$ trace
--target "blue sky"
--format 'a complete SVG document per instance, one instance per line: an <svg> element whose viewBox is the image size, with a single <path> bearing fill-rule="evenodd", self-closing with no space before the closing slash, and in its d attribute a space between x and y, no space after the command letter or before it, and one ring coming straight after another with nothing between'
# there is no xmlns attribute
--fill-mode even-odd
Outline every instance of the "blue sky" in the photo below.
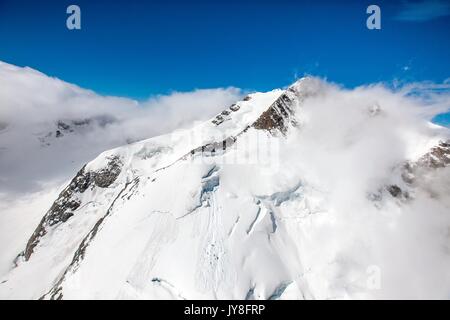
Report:
<svg viewBox="0 0 450 320"><path fill-rule="evenodd" d="M380 81L417 81L428 80L441 82L450 77L449 1L290 1L286 0L238 1L138 1L134 0L96 1L73 0L47 1L0 0L0 60L20 66L29 66L47 74L101 93L143 99L150 96L175 91L188 91L193 89L234 86L252 90L266 90L287 85L305 73L321 76L349 87ZM79 4L82 14L82 30L69 31L66 27L66 9L69 4ZM366 25L366 9L369 4L377 4L381 7L382 30L367 30Z"/></svg>

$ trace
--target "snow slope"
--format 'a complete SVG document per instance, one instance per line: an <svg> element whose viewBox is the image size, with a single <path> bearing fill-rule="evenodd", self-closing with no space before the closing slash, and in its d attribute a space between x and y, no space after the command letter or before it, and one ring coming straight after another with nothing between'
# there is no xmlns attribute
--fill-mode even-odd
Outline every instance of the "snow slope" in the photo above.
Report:
<svg viewBox="0 0 450 320"><path fill-rule="evenodd" d="M215 117L189 130L181 130L104 152L81 169L60 194L39 224L12 268L0 281L0 298L49 299L336 299L359 298L450 298L450 210L450 150L448 130L431 124L421 114L423 109L414 98L397 95L382 87L361 88L354 91L343 90L315 78L303 78L286 89L252 94Z"/></svg>

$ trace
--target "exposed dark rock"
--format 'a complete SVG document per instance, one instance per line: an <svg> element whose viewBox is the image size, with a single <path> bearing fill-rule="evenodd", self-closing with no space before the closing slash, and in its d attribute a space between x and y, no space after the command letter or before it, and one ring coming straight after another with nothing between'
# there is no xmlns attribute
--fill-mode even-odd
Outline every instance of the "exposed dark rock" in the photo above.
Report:
<svg viewBox="0 0 450 320"><path fill-rule="evenodd" d="M246 300L255 300L254 294L255 286L254 286L250 288L249 289L246 294L245 299Z"/></svg>
<svg viewBox="0 0 450 320"><path fill-rule="evenodd" d="M237 139L234 137L228 137L228 138L224 140L219 142L215 142L201 146L190 151L189 155L193 155L198 153L214 155L215 153L220 151L224 151L235 143Z"/></svg>
<svg viewBox="0 0 450 320"><path fill-rule="evenodd" d="M282 134L286 133L289 122L294 122L290 119L293 114L292 103L292 99L287 95L289 94L284 93L264 112L261 115L253 124L254 128L262 130L267 130L271 132L278 129Z"/></svg>
<svg viewBox="0 0 450 320"><path fill-rule="evenodd" d="M122 163L118 157L114 157L109 160L108 165L97 172L94 173L94 179L95 183L98 187L105 188L109 187L117 178L121 171L122 165Z"/></svg>
<svg viewBox="0 0 450 320"><path fill-rule="evenodd" d="M398 197L402 195L402 191L401 188L396 185L391 185L387 187L387 189L392 196L397 198Z"/></svg>
<svg viewBox="0 0 450 320"><path fill-rule="evenodd" d="M419 159L417 165L426 167L435 168L441 168L450 165L450 140L444 141L446 142L441 141L437 146L432 148L430 151Z"/></svg>
<svg viewBox="0 0 450 320"><path fill-rule="evenodd" d="M76 193L83 193L89 185L91 181L91 174L85 170L85 165L77 174L70 183L60 194L49 210L43 218L38 226L28 241L24 254L25 261L29 259L34 249L41 239L47 232L47 228L53 226L58 223L67 221L72 216L74 211L80 206L80 201L75 196Z"/></svg>
<svg viewBox="0 0 450 320"><path fill-rule="evenodd" d="M212 120L212 123L216 125L219 125L226 120L224 117L230 116L231 112L235 112L240 109L240 106L236 104L232 104L228 109L224 110ZM246 101L250 100L250 97L246 96L248 97L244 98L244 101Z"/></svg>
<svg viewBox="0 0 450 320"><path fill-rule="evenodd" d="M240 108L240 106L236 104L232 104L234 105L231 105L229 109L234 112L238 111Z"/></svg>
<svg viewBox="0 0 450 320"><path fill-rule="evenodd" d="M23 255L26 261L29 259L40 240L47 232L49 228L55 226L56 224L63 223L73 216L81 204L78 195L84 193L89 187L93 188L95 186L102 188L109 187L117 178L121 171L122 163L119 157L111 157L106 167L96 172L87 171L85 166L80 170L70 183L59 195L57 199L42 219L38 226L28 241Z"/></svg>
<svg viewBox="0 0 450 320"><path fill-rule="evenodd" d="M292 282L293 281L285 281L281 283L274 289L274 290L272 294L268 297L268 300L276 300L280 298L286 289Z"/></svg>
<svg viewBox="0 0 450 320"><path fill-rule="evenodd" d="M52 138L60 138L67 137L69 133L81 132L93 127L96 126L104 127L110 124L114 123L118 121L117 119L109 115L101 115L90 118L72 119L60 119L55 122L55 129L38 138L43 146L50 146ZM0 131L2 130L1 126L2 124L0 122Z"/></svg>
<svg viewBox="0 0 450 320"><path fill-rule="evenodd" d="M58 129L61 130L66 131L70 129L71 128L70 125L69 125L62 121L58 121L57 124Z"/></svg>
<svg viewBox="0 0 450 320"><path fill-rule="evenodd" d="M434 170L445 167L450 165L450 141L444 141L446 142L441 141L427 153L422 156L416 161L406 161L400 168L400 176L404 183L400 186L396 184L389 185L385 187L391 196L398 199L407 200L413 198L414 192L410 192L414 190L414 189L426 175L430 170ZM375 194L370 194L369 199L376 201L380 201L382 197L382 193L380 191Z"/></svg>
<svg viewBox="0 0 450 320"><path fill-rule="evenodd" d="M99 219L91 230L84 238L75 252L71 262L64 272L62 276L49 292L42 296L41 299L48 297L52 300L61 300L63 296L62 284L67 274L75 272L78 267L80 263L84 258L87 249L91 242L95 237L104 221L110 214L116 202L126 191L130 185L132 185L131 190L139 183L139 178L135 178L133 181L127 182L111 203L108 208L105 214Z"/></svg>
<svg viewBox="0 0 450 320"><path fill-rule="evenodd" d="M222 121L223 123L225 119L223 118L222 114L218 114L220 115L217 115L215 119L211 121L215 124L218 125L222 123Z"/></svg>
<svg viewBox="0 0 450 320"><path fill-rule="evenodd" d="M413 184L416 180L418 174L424 170L430 169L434 169L443 168L450 165L450 141L448 140L446 141L440 141L438 145L434 147L427 153L414 162L409 161L404 164L402 168L401 176L404 182L408 184Z"/></svg>

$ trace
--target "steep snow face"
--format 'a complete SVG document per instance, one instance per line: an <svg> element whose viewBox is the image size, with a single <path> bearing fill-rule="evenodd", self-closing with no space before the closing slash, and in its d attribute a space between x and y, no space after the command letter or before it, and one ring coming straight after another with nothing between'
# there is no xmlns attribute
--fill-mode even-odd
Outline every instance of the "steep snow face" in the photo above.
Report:
<svg viewBox="0 0 450 320"><path fill-rule="evenodd" d="M41 221L22 252L15 261L16 266L0 281L0 298L91 299L292 299L401 298L447 298L450 293L449 216L450 198L450 151L448 130L430 124L421 117L421 107L419 101L394 94L382 87L360 88L357 92L343 90L314 78L304 78L284 90L252 94L192 130L181 130L105 152L81 169L61 193Z"/></svg>

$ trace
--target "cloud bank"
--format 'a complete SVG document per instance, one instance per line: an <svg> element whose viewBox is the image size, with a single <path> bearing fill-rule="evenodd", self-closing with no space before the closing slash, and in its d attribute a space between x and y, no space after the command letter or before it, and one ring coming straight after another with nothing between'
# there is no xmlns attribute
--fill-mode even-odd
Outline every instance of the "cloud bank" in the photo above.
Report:
<svg viewBox="0 0 450 320"><path fill-rule="evenodd" d="M292 166L284 179L308 181L320 200L316 214L310 216L297 232L298 242L303 244L302 261L307 272L305 277L316 298L344 297L378 299L440 299L449 297L450 275L449 235L450 217L448 209L450 205L449 167L428 171L417 179L409 191L411 199L405 200L397 199L384 190L385 186L395 184L404 189L408 188L400 177L399 169L406 160L415 161L440 141L450 138L450 130L432 124L428 121L437 112L448 109L450 105L450 95L445 86L428 83L419 83L393 90L379 84L347 90L328 84L323 87L322 94L305 101L298 119L301 129L290 137L286 148L281 150L281 158L290 159ZM379 272L380 282L376 288L368 288L369 275ZM298 214L298 208L291 215Z"/></svg>
<svg viewBox="0 0 450 320"><path fill-rule="evenodd" d="M101 96L93 92L45 75L31 68L21 68L0 62L0 194L34 191L49 183L60 183L69 178L86 162L105 150L172 131L176 128L192 126L194 122L207 119L242 97L243 91L236 88L203 89L190 92L174 92L168 95L160 95L141 102L119 97Z"/></svg>

